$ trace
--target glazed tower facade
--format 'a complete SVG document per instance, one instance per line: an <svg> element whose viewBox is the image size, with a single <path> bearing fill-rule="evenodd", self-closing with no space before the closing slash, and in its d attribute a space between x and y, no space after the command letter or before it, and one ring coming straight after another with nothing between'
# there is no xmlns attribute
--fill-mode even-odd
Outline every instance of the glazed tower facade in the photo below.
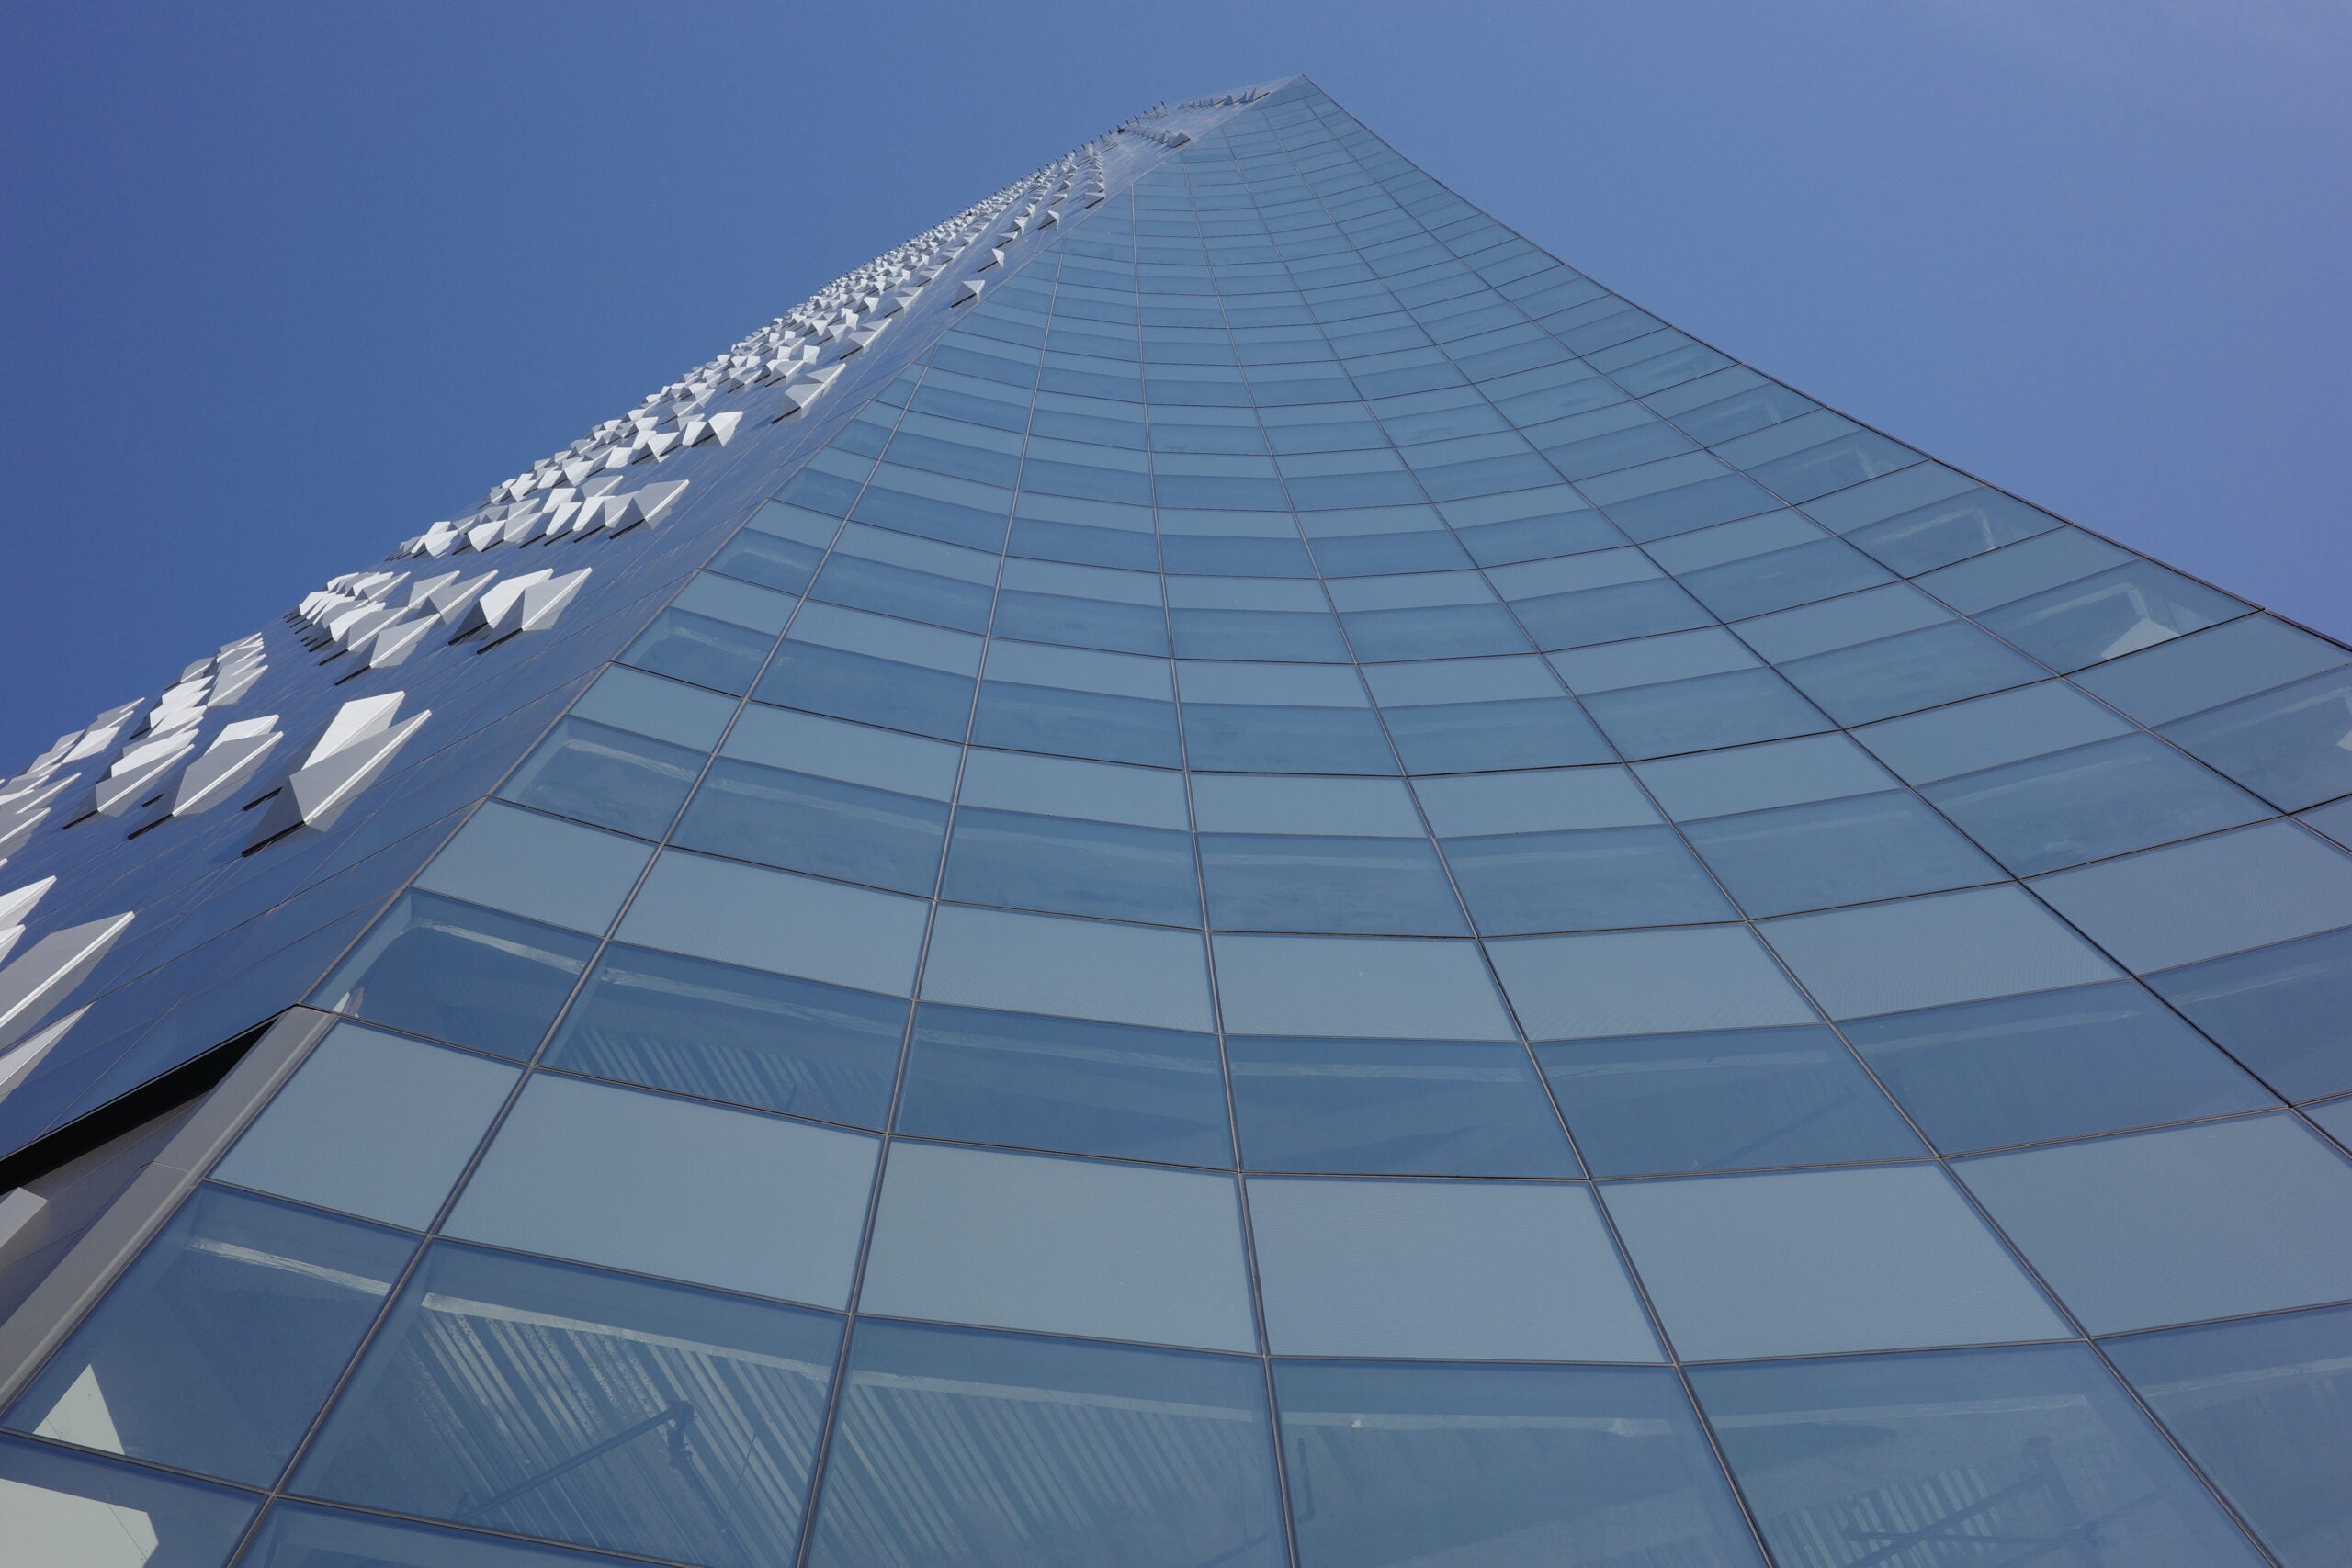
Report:
<svg viewBox="0 0 2352 1568"><path fill-rule="evenodd" d="M1476 211L1297 79L1145 114L884 256L560 453L49 750L0 790L0 1556L73 1568L1039 1565L1224 1568L2336 1564L2352 1546L2352 653L1928 458L1669 328Z"/></svg>

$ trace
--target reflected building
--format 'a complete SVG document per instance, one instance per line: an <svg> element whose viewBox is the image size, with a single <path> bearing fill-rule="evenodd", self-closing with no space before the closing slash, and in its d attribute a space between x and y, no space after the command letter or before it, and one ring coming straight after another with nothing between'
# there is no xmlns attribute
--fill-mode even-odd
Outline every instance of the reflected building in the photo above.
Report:
<svg viewBox="0 0 2352 1568"><path fill-rule="evenodd" d="M863 267L609 423L31 760L0 795L0 1555L39 1568L2322 1568L2352 1544L2352 652L1923 456L1667 325L1485 216L1298 78L1145 113Z"/></svg>

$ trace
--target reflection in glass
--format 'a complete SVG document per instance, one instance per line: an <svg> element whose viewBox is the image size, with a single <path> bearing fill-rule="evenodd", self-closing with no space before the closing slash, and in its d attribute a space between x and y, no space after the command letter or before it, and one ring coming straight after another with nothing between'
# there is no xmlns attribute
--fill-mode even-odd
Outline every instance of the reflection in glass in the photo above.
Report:
<svg viewBox="0 0 2352 1568"><path fill-rule="evenodd" d="M886 1112L909 1005L906 1000L702 959L616 944L607 948L550 1044L546 1058L549 1066L711 1099L865 1126L879 1126Z"/></svg>
<svg viewBox="0 0 2352 1568"><path fill-rule="evenodd" d="M1536 1051L1585 1158L1599 1176L1636 1175L1913 1157L1925 1152L1916 1136L1835 1034L1824 1027L1720 1031L1538 1044Z"/></svg>
<svg viewBox="0 0 2352 1568"><path fill-rule="evenodd" d="M1666 1369L1282 1361L1274 1369L1281 1429L1302 1568L1384 1568L1387 1565L1673 1562L1679 1568L1727 1568L1761 1562L1677 1377Z"/></svg>
<svg viewBox="0 0 2352 1568"><path fill-rule="evenodd" d="M1246 1168L1286 1172L1569 1177L1580 1174L1544 1089L1521 1045L1466 1042L1235 1037L1227 1041L1237 1118Z"/></svg>
<svg viewBox="0 0 2352 1568"><path fill-rule="evenodd" d="M1697 1395L1780 1568L1946 1568L1946 1564L2041 1562L2089 1568L2256 1568L2262 1559L2086 1346L2064 1345L1690 1369Z"/></svg>
<svg viewBox="0 0 2352 1568"><path fill-rule="evenodd" d="M856 1331L808 1562L819 1568L1280 1568L1286 1563L1262 1372L1251 1359L867 1320Z"/></svg>
<svg viewBox="0 0 2352 1568"><path fill-rule="evenodd" d="M492 1536L463 1533L431 1526L300 1504L282 1504L269 1513L237 1568L619 1568L625 1560Z"/></svg>
<svg viewBox="0 0 2352 1568"><path fill-rule="evenodd" d="M2276 1101L2239 1067L2131 981L2120 981L1852 1021L1844 1032L1932 1142L1946 1152L1990 1148L2262 1108Z"/></svg>
<svg viewBox="0 0 2352 1568"><path fill-rule="evenodd" d="M2352 1495L2344 1483L2352 1471L2352 1308L2335 1307L2111 1339L2103 1347L2121 1373L2286 1568L2327 1568L2352 1560Z"/></svg>
<svg viewBox="0 0 2352 1568"><path fill-rule="evenodd" d="M0 1438L0 1540L12 1560L37 1568L222 1568L252 1514L254 1499L249 1495L24 1441Z"/></svg>
<svg viewBox="0 0 2352 1568"><path fill-rule="evenodd" d="M414 1246L413 1237L277 1201L202 1186L8 1411L7 1425L40 1436L260 1485L272 1483L391 1289Z"/></svg>
<svg viewBox="0 0 2352 1568"><path fill-rule="evenodd" d="M452 1522L723 1568L770 1564L775 1541L795 1540L806 1498L817 1432L841 1337L841 1320L828 1314L442 1243L434 1248L390 1315L296 1474L298 1491Z"/></svg>
<svg viewBox="0 0 2352 1568"><path fill-rule="evenodd" d="M423 892L408 893L314 994L311 1004L415 1032L517 1057L530 1055L597 945L592 938Z"/></svg>
<svg viewBox="0 0 2352 1568"><path fill-rule="evenodd" d="M702 768L705 757L700 751L573 716L563 720L500 792L502 797L572 818L654 840L662 837Z"/></svg>
<svg viewBox="0 0 2352 1568"><path fill-rule="evenodd" d="M1232 1158L1222 1077L1215 1036L1116 1023L931 1004L920 1009L897 1115L897 1132L949 1139L1175 1163L1230 1167Z"/></svg>

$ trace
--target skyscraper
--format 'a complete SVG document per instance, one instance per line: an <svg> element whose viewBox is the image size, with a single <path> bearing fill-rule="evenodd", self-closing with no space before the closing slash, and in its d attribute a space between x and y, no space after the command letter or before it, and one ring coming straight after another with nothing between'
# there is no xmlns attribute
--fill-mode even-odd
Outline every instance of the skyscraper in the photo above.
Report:
<svg viewBox="0 0 2352 1568"><path fill-rule="evenodd" d="M45 1568L529 1568L645 1562L718 1568L1368 1568L2342 1564L2352 1546L2352 653L1925 457L1672 329L1478 212L1298 79L1148 112L880 257L580 440L44 751L0 794L0 1559Z"/></svg>

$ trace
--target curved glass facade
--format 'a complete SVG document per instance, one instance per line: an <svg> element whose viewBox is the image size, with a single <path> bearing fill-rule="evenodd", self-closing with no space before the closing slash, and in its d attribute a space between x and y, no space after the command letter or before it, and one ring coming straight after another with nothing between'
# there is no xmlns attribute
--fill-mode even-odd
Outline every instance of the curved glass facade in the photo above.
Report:
<svg viewBox="0 0 2352 1568"><path fill-rule="evenodd" d="M0 1415L0 1537L43 1540L58 1564L1096 1568L1796 1568L2340 1564L2352 1547L2352 652L1955 471L1692 340L1501 228L1298 80L1143 116L1102 142L1099 200L1069 179L852 358L807 412L755 383L707 401L749 415L731 441L654 457L693 486L662 521L596 546L597 577L537 648L458 643L344 690L297 649L272 696L290 710L399 686L432 699L440 733L336 824L258 851L194 820L135 838L48 827L18 863L162 909L78 984L85 1010L0 1099L6 1147L31 1146L297 1001L339 1021ZM482 564L575 565L562 541L491 542Z"/></svg>

